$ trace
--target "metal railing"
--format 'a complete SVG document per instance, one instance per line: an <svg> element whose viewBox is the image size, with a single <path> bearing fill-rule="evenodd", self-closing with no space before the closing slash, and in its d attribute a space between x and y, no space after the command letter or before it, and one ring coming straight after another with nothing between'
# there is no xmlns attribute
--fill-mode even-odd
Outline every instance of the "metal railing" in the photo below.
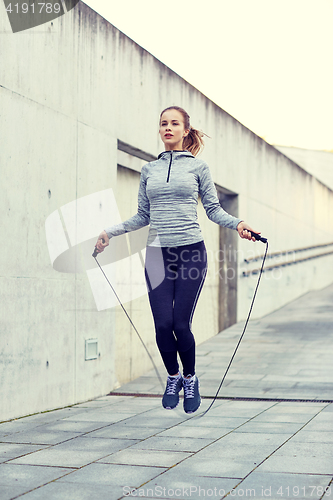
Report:
<svg viewBox="0 0 333 500"><path fill-rule="evenodd" d="M268 271L279 268L297 264L309 260L315 259L333 254L333 249L329 251L313 254L302 258L287 260L277 263L273 265L264 267L263 272ZM271 259L283 256L294 254L311 250L333 246L333 242L328 243L316 245L312 246L304 247L283 251L274 252L267 254L267 259ZM242 276L247 277L253 274L257 274L260 272L260 268L256 268L248 271L243 271ZM254 262L259 261L263 259L264 255L253 257L248 259L244 259L244 262L248 264Z"/></svg>

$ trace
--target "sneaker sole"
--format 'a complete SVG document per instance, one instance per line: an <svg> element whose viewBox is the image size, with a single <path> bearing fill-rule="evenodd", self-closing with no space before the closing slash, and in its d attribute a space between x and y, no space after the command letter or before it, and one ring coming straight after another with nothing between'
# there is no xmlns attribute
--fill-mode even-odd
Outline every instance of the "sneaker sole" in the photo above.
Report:
<svg viewBox="0 0 333 500"><path fill-rule="evenodd" d="M165 410L166 409L171 410L177 408L179 404L179 400L177 404L177 405L173 407L169 407L163 406L163 403L162 406Z"/></svg>
<svg viewBox="0 0 333 500"><path fill-rule="evenodd" d="M200 403L199 405L195 410L191 411L185 411L185 408L184 411L186 414L190 414L194 413L200 408L201 404L201 400L200 399Z"/></svg>

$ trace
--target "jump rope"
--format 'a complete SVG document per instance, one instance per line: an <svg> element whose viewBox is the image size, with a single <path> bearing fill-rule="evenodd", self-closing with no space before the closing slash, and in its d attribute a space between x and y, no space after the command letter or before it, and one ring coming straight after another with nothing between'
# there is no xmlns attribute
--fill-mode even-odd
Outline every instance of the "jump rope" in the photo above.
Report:
<svg viewBox="0 0 333 500"><path fill-rule="evenodd" d="M260 241L266 244L265 254L264 255L257 283L252 300L249 312L241 335L227 367L220 384L214 397L210 405L207 409L201 416L205 416L213 405L217 398L220 390L224 381L235 356L239 346L245 333L248 322L251 314L257 291L263 270L268 248L268 240L254 232L250 231L252 236L258 241ZM147 348L143 340L124 307L122 303L109 280L106 275L104 271L96 258L99 252L97 252L96 246L92 255L102 272L107 281L114 293L118 301L130 322L138 336L148 356L151 361L154 368L159 381L163 390L164 390L164 386L161 378L154 361ZM101 240L105 243L104 239Z"/></svg>

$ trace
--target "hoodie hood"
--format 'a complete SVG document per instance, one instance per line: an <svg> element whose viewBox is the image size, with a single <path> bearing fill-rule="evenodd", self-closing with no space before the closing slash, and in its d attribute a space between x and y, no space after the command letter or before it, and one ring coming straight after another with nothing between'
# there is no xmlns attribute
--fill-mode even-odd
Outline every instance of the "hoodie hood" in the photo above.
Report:
<svg viewBox="0 0 333 500"><path fill-rule="evenodd" d="M173 158L188 156L189 157L195 158L195 156L193 154L186 150L178 151L180 150L173 150L169 151L166 151L162 152L158 155L158 159L170 159L171 153Z"/></svg>

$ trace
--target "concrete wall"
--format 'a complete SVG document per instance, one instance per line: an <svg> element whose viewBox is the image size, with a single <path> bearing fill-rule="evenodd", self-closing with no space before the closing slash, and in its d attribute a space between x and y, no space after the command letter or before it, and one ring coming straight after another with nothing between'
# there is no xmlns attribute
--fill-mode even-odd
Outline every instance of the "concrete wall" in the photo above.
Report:
<svg viewBox="0 0 333 500"><path fill-rule="evenodd" d="M210 135L202 156L209 164L217 186L238 194L239 215L269 238L270 252L333 241L333 192L243 126L193 87L80 1L72 11L50 23L13 35L4 11L0 17L1 43L0 91L1 183L0 207L3 215L1 227L0 288L1 361L0 370L0 420L67 405L102 395L151 368L150 362L119 305L97 311L96 296L104 290L98 281L93 295L94 280L99 272L91 257L92 246L101 229L135 213L139 171L144 161L116 149L120 141L156 157L163 147L158 135L159 111L171 104L179 104L189 111L193 125ZM332 282L331 270L333 259L331 255L285 268L277 279L271 272L264 276L253 312L253 318L266 314L309 290L325 286ZM216 256L220 248L220 228L209 220L200 204L198 214L209 255L209 272L193 319L193 330L199 343L219 331L219 263ZM117 258L132 241L127 235L116 240L102 264L109 263L110 275L125 297L128 289L139 290L137 297L124 304L156 361L160 362L154 339L154 329L147 296L142 291L141 277L131 279L142 268L131 264L128 269L131 287ZM253 277L243 277L244 257L263 254L264 245L238 239L237 320L245 319L255 285ZM98 338L98 354L96 359L85 361L85 340ZM68 249L52 263L49 253L51 240L54 247ZM54 225L45 232L45 225L52 215ZM77 246L81 253L67 257ZM128 171L116 167L125 163Z"/></svg>
<svg viewBox="0 0 333 500"><path fill-rule="evenodd" d="M333 152L315 150L311 150L300 148L274 145L274 147L298 164L313 176L333 190Z"/></svg>

